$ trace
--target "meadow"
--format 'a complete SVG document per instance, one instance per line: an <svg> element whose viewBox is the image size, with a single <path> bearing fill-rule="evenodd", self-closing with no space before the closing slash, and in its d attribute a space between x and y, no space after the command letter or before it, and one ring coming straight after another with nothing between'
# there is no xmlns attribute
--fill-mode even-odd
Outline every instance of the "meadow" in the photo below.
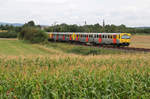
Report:
<svg viewBox="0 0 150 99"><path fill-rule="evenodd" d="M150 53L138 52L130 52L114 50L103 49L88 47L79 46L63 43L50 43L46 45L29 44L18 40L2 39L0 42L0 98L5 99L99 99L103 98L105 99L112 98L110 99L122 98L129 99L127 98L135 99L140 98L149 99L150 93ZM140 42L138 38L133 44ZM140 36L135 36L137 38Z"/></svg>
<svg viewBox="0 0 150 99"><path fill-rule="evenodd" d="M132 42L130 46L132 47L145 48L150 48L150 35L133 35L131 40Z"/></svg>

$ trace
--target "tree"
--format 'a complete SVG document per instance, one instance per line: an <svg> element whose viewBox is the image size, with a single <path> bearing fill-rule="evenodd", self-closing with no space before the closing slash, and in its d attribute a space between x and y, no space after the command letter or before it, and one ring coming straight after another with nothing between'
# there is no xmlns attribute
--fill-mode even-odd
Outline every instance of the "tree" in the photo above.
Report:
<svg viewBox="0 0 150 99"><path fill-rule="evenodd" d="M35 27L30 27L26 26L28 27L23 27L21 31L18 36L19 40L23 40L28 41L31 43L39 43L48 41L48 35L43 31L39 28Z"/></svg>
<svg viewBox="0 0 150 99"><path fill-rule="evenodd" d="M26 26L29 26L34 27L35 25L34 21L29 21L28 23L24 24L24 28Z"/></svg>

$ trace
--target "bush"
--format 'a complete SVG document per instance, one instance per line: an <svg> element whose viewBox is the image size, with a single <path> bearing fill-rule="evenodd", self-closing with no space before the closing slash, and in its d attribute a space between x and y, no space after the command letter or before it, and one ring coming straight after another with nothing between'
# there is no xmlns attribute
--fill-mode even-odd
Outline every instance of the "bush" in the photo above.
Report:
<svg viewBox="0 0 150 99"><path fill-rule="evenodd" d="M17 33L9 32L1 32L0 34L0 38L17 38Z"/></svg>
<svg viewBox="0 0 150 99"><path fill-rule="evenodd" d="M22 40L29 41L31 43L39 43L44 42L48 40L48 36L45 32L40 29L36 27L23 27L21 31L18 36L19 39Z"/></svg>

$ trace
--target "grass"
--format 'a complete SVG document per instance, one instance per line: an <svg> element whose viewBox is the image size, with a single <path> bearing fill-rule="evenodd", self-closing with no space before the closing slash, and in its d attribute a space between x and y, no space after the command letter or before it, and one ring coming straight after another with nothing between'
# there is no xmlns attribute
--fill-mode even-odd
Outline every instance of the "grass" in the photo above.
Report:
<svg viewBox="0 0 150 99"><path fill-rule="evenodd" d="M16 40L14 39L10 40L6 39L1 39L0 42L0 54L3 55L9 55L7 56L12 55L42 55L51 54L54 52L51 52L45 49L41 46L35 44L33 45L28 44L21 41Z"/></svg>
<svg viewBox="0 0 150 99"><path fill-rule="evenodd" d="M119 54L124 52L120 51L117 51L105 49L95 48L92 47L78 46L65 43L50 43L44 46L43 45L33 44L29 44L22 41L14 40L16 39L10 40L6 39L2 39L1 41L0 39L0 54L2 55L6 55L8 56L13 55L11 56L16 55L21 55L25 56L29 55L33 56L31 55L44 55L57 54L61 53L60 54L66 53L70 54L68 53L83 55L89 55L93 54L91 55L107 54Z"/></svg>
<svg viewBox="0 0 150 99"><path fill-rule="evenodd" d="M73 45L66 43L48 43L50 44L46 45L46 47L51 49L55 49L64 53L69 53L67 54L71 53L81 55L101 55L104 54L102 55L106 54L108 55L109 54L116 54L127 53L124 51L119 51L106 49L100 48L95 48L88 46Z"/></svg>
<svg viewBox="0 0 150 99"><path fill-rule="evenodd" d="M109 98L114 99L118 98L129 99L127 98L135 99L140 98L149 99L150 93L150 53L132 53L114 50L109 50L96 48L86 47L77 46L64 43L52 43L45 45L32 45L15 40L0 40L0 98L5 99L59 99L100 99L102 98L107 99ZM2 47L2 44L4 44L5 47ZM19 51L22 50L23 52ZM11 51L8 50L11 49Z"/></svg>
<svg viewBox="0 0 150 99"><path fill-rule="evenodd" d="M150 35L133 35L131 41L131 45L129 46L133 47L144 48L150 48Z"/></svg>

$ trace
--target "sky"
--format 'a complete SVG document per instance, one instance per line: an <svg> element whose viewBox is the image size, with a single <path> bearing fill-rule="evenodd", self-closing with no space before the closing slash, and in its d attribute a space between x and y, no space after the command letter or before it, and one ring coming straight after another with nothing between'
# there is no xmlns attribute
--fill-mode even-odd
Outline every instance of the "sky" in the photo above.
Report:
<svg viewBox="0 0 150 99"><path fill-rule="evenodd" d="M0 22L19 23L26 23L31 20L35 21L36 24L46 25L59 24L63 23L72 24L84 25L85 21L89 24L95 24L97 23L102 24L104 18L106 24L112 24L119 25L124 24L127 26L137 26L135 27L144 26L150 26L150 0L0 0Z"/></svg>

